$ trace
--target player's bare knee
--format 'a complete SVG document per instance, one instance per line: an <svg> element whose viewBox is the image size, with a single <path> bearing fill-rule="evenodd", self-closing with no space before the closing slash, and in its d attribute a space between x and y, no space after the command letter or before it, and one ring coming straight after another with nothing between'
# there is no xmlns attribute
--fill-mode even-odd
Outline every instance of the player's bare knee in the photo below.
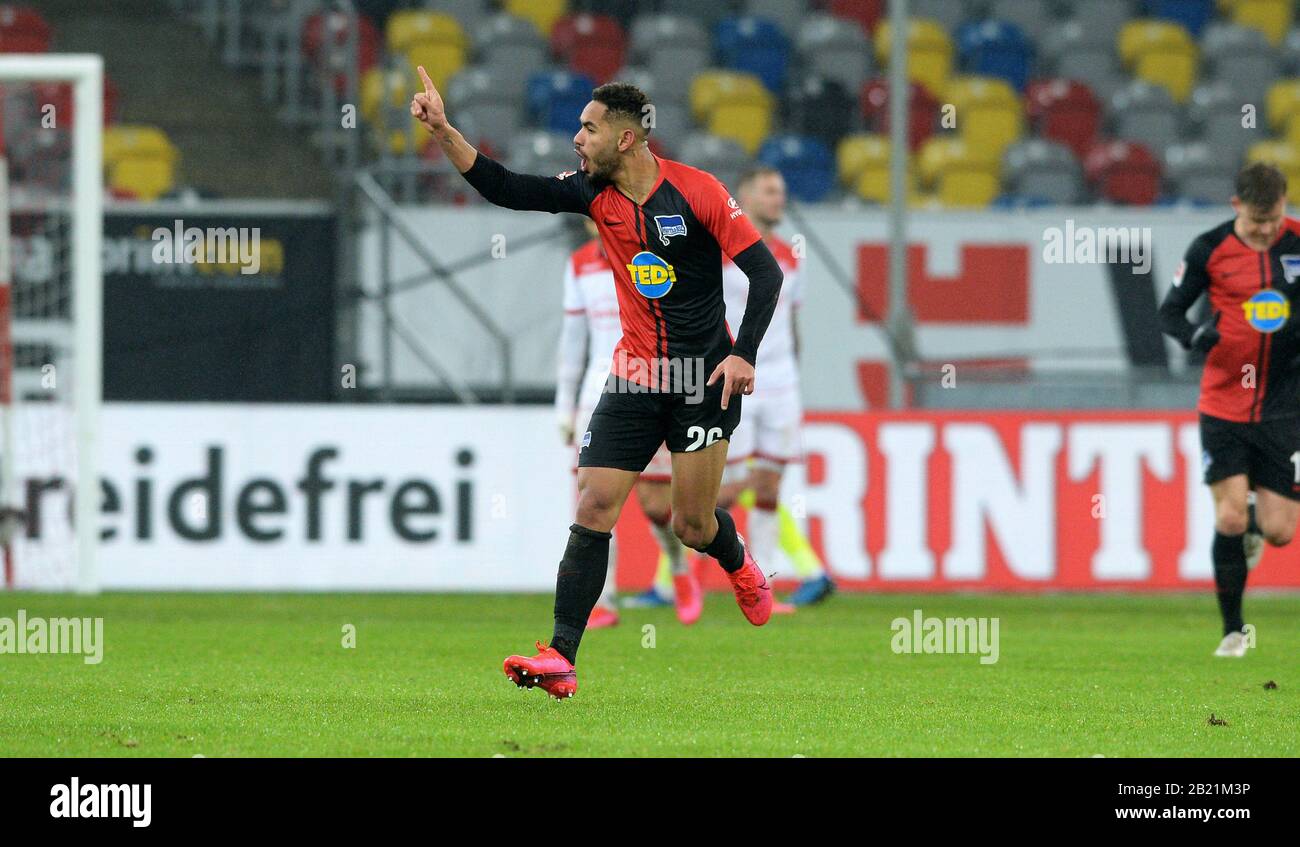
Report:
<svg viewBox="0 0 1300 847"><path fill-rule="evenodd" d="M685 546L694 549L699 549L707 545L712 539L708 536L711 513L695 515L679 513L673 515L672 524L674 533Z"/></svg>
<svg viewBox="0 0 1300 847"><path fill-rule="evenodd" d="M576 524L601 531L607 531L617 519L618 505L617 499L612 493L596 487L587 487L580 490L575 516Z"/></svg>
<svg viewBox="0 0 1300 847"><path fill-rule="evenodd" d="M1291 542L1294 534L1294 527L1263 527L1265 540L1272 546L1277 547L1285 546Z"/></svg>
<svg viewBox="0 0 1300 847"><path fill-rule="evenodd" d="M1235 504L1225 502L1220 504L1216 513L1216 531L1222 534L1232 536L1241 534L1247 531L1248 525L1248 513L1244 505L1239 507Z"/></svg>

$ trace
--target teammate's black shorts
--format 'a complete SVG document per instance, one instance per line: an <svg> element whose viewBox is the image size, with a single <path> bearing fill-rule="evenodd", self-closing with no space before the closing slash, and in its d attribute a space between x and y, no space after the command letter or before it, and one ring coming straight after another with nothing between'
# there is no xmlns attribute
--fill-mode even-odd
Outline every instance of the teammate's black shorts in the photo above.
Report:
<svg viewBox="0 0 1300 847"><path fill-rule="evenodd" d="M1300 416L1273 419L1252 423L1234 422L1200 414L1200 433L1205 484L1211 484L1238 474L1246 474L1252 487L1258 486L1300 502L1300 484L1296 481L1300 473L1300 456L1293 458L1300 449Z"/></svg>
<svg viewBox="0 0 1300 847"><path fill-rule="evenodd" d="M663 442L673 453L697 451L721 440L728 440L740 420L741 395L733 395L726 410L721 409L722 379L704 389L702 398L679 393L651 393L642 386L611 376L588 424L588 430L579 437L578 467L608 467L637 472L643 471Z"/></svg>

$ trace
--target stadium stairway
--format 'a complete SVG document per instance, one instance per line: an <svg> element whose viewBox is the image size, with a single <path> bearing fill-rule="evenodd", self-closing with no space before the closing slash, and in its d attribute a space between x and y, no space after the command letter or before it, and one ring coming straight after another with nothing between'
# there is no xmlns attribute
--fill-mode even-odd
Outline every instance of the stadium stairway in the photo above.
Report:
<svg viewBox="0 0 1300 847"><path fill-rule="evenodd" d="M332 174L314 149L295 133L272 118L272 110L261 100L256 74L226 69L196 27L179 19L164 0L115 0L111 3L88 3L83 0L41 0L40 8L54 30L52 50L59 52L92 52L104 56L106 71L119 88L120 118L124 123L156 125L165 131L181 152L179 183L230 198L331 198Z"/></svg>

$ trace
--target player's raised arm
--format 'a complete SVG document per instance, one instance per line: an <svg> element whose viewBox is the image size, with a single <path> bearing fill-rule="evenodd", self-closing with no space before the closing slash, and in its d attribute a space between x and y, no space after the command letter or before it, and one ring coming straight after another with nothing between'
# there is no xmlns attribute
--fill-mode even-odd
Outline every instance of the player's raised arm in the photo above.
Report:
<svg viewBox="0 0 1300 847"><path fill-rule="evenodd" d="M478 193L491 203L508 209L587 214L589 205L594 193L584 175L572 174L550 177L518 174L479 152L448 121L443 100L424 68L419 65L418 70L424 90L414 95L410 111L434 137L450 161Z"/></svg>

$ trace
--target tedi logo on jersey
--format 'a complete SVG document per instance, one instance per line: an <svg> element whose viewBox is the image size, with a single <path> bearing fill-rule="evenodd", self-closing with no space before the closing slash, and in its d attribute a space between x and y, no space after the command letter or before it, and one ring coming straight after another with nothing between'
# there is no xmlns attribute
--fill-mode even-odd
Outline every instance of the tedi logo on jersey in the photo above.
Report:
<svg viewBox="0 0 1300 847"><path fill-rule="evenodd" d="M667 294L676 280L673 266L651 252L643 251L636 254L626 266L632 281L638 292L650 299L658 299Z"/></svg>
<svg viewBox="0 0 1300 847"><path fill-rule="evenodd" d="M1275 289L1263 289L1243 303L1244 316L1251 326L1262 333L1272 333L1283 327L1289 318L1290 310L1289 302L1286 297Z"/></svg>
<svg viewBox="0 0 1300 847"><path fill-rule="evenodd" d="M687 236L687 229L683 215L677 215L656 215L654 219L658 229L661 243L665 246L669 245L669 239L673 236Z"/></svg>

